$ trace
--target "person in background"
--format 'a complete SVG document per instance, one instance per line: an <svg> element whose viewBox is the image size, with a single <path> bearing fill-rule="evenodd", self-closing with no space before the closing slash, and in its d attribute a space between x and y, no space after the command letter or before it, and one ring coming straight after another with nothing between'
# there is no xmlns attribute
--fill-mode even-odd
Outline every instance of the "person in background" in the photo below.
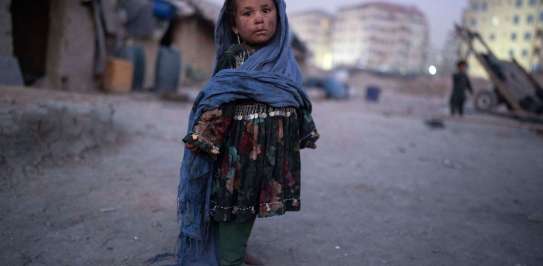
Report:
<svg viewBox="0 0 543 266"><path fill-rule="evenodd" d="M464 108L466 97L466 91L473 95L473 91L470 80L467 74L467 69L468 65L466 61L462 60L457 63L457 72L453 76L453 89L450 100L450 107L451 115L453 116L457 114L462 117L464 113Z"/></svg>

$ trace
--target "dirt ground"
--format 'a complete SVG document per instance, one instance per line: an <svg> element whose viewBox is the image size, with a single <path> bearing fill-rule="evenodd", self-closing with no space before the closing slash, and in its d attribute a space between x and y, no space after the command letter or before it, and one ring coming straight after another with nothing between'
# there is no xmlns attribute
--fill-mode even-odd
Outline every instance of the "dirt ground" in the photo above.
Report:
<svg viewBox="0 0 543 266"><path fill-rule="evenodd" d="M380 104L368 104L359 95L349 101L314 101L314 116L322 136L317 151L303 151L302 211L279 217L258 220L249 244L250 251L262 257L269 266L412 265L543 265L543 137L535 133L532 127L517 122L470 112L465 119L446 119L445 99L412 97L385 93ZM101 101L116 108L113 119L115 129L120 131L117 141L74 158L55 162L32 175L11 177L19 179L16 186L0 191L0 265L55 266L94 265L171 265L171 257L151 264L148 260L158 255L173 252L178 230L175 214L179 164L182 154L181 140L185 131L190 104L160 101L148 95L102 96L84 95L84 101ZM444 128L430 128L424 121L432 117L444 118Z"/></svg>

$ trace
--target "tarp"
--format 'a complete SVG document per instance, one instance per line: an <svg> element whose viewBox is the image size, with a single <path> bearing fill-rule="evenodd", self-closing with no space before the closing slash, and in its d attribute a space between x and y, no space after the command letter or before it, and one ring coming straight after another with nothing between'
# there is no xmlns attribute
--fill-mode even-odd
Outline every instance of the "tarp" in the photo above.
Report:
<svg viewBox="0 0 543 266"><path fill-rule="evenodd" d="M126 12L127 21L126 22L126 30L128 34L132 37L147 38L152 36L156 27L157 23L157 19L154 17L153 2L144 0L125 0L120 2L122 7Z"/></svg>

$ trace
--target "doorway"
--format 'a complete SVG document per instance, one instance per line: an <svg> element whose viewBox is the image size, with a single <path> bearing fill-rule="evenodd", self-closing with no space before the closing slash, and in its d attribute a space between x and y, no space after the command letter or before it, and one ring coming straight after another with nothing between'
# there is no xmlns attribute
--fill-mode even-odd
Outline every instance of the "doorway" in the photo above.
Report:
<svg viewBox="0 0 543 266"><path fill-rule="evenodd" d="M49 28L50 8L49 0L42 0L38 1L32 0L13 0L10 7L12 19L12 32L14 53L19 62L23 76L23 79L26 86L31 86L37 81L45 76L46 70L47 48Z"/></svg>

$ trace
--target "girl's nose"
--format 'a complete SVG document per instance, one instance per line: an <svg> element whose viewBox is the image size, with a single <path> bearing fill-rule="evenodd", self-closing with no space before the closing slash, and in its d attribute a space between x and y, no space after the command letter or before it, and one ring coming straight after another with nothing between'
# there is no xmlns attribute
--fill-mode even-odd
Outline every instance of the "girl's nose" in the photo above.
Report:
<svg viewBox="0 0 543 266"><path fill-rule="evenodd" d="M256 16L255 17L255 23L258 24L263 23L264 19L263 21L263 16L262 12L257 12Z"/></svg>

